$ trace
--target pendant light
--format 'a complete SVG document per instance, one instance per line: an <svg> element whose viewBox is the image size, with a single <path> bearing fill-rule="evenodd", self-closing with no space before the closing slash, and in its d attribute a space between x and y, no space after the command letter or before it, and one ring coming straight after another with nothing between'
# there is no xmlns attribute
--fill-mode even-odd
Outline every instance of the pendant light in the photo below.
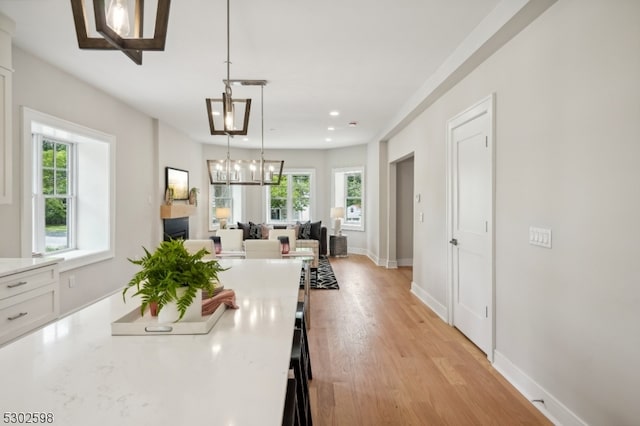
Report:
<svg viewBox="0 0 640 426"><path fill-rule="evenodd" d="M248 160L240 159L232 160L230 154L230 135L227 135L227 155L225 160L207 160L207 165L211 184L219 185L223 184L230 185L280 185L284 162L283 160L266 160L264 157L264 110L263 91L264 87L267 83L266 80L235 80L231 81L227 80L228 84L238 84L244 86L254 86L259 85L261 89L260 95L261 107L261 143L260 160L252 159Z"/></svg>
<svg viewBox="0 0 640 426"><path fill-rule="evenodd" d="M86 2L92 0L71 0L72 11L74 19L79 49L100 50L120 50L138 65L142 65L142 52L146 50L155 51L163 51L165 47L168 23L169 11L171 0L157 0L157 7L154 34L154 38L143 38L144 0L108 0L108 6L105 0L93 0L94 17L96 30L102 37L88 37L87 24ZM134 2L134 20L130 19L129 1ZM131 21L133 21L133 32L131 28Z"/></svg>
<svg viewBox="0 0 640 426"><path fill-rule="evenodd" d="M231 136L240 135L246 135L248 131L249 118L251 103L251 99L233 99L232 94L230 72L230 0L227 0L227 58L226 62L227 68L227 78L224 80L225 88L221 98L215 99L207 98L206 103L211 135L227 135ZM236 113L243 118L239 120Z"/></svg>

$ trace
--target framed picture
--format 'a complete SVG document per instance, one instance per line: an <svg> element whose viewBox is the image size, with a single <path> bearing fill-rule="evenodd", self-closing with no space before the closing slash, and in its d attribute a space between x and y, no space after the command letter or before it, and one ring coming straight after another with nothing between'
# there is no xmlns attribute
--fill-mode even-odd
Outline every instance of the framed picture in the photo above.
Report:
<svg viewBox="0 0 640 426"><path fill-rule="evenodd" d="M189 172L187 171L174 168L170 167L165 167L165 175L166 189L173 189L173 200L188 200L189 196Z"/></svg>

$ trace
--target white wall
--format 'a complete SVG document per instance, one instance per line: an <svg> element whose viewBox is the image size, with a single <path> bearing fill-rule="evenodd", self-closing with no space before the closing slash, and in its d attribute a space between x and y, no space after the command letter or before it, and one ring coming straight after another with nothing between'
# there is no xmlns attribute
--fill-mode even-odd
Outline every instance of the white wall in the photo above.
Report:
<svg viewBox="0 0 640 426"><path fill-rule="evenodd" d="M544 397L548 411L564 424L601 424L632 425L640 419L640 407L635 400L640 376L636 363L640 356L639 309L640 297L638 252L640 205L640 168L636 167L640 152L640 53L640 3L634 0L598 1L565 0L557 3L389 141L389 161L415 151L415 191L422 194L426 222L415 224L414 283L435 302L446 306L446 285L445 127L447 119L495 91L496 99L496 364L532 398ZM550 227L554 233L552 250L528 245L528 226Z"/></svg>
<svg viewBox="0 0 640 426"><path fill-rule="evenodd" d="M162 238L162 223L159 212L164 195L164 166L172 166L190 170L191 185L206 189L206 171L202 159L202 147L174 129L150 117L19 49L14 46L13 125L13 186L14 200L11 205L0 205L0 236L0 257L19 257L21 253L20 240L20 226L24 213L20 211L22 164L20 144L20 106L26 106L41 112L116 136L116 223L115 258L65 272L60 275L61 287L61 312L65 313L98 299L121 288L133 274L136 268L126 259L140 256L143 246L152 249ZM206 227L206 203L201 203L197 214L190 219L190 229L198 236ZM75 276L76 286L69 289L68 280L71 275Z"/></svg>
<svg viewBox="0 0 640 426"><path fill-rule="evenodd" d="M21 252L20 237L21 217L30 215L20 211L22 164L20 141L20 106L26 106L41 112L116 136L116 221L115 258L70 271L61 274L61 312L65 312L97 299L120 288L128 281L134 270L126 258L140 254L142 245L149 246L154 240L154 224L159 217L154 160L154 133L152 119L111 97L40 60L14 46L13 127L13 187L14 199L12 204L1 206L0 235L0 257L19 257ZM70 289L67 284L69 275L75 275L76 286Z"/></svg>
<svg viewBox="0 0 640 426"><path fill-rule="evenodd" d="M172 167L189 171L189 188L199 188L198 203L195 214L189 217L189 226L190 238L204 238L208 230L208 215L207 204L209 179L205 159L203 159L203 145L194 142L185 135L167 124L154 120L158 128L158 148L157 193L163 200L165 189L165 167ZM159 233L158 238L159 242L164 238L162 222L158 214ZM184 203L187 201L176 201L176 203Z"/></svg>

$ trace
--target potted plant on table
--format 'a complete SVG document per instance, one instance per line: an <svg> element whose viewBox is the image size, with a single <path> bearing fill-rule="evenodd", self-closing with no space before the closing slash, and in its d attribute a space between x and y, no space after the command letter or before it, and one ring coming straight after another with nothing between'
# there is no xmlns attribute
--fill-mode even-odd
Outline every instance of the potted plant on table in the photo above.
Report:
<svg viewBox="0 0 640 426"><path fill-rule="evenodd" d="M177 240L163 241L153 253L144 248L145 255L138 260L128 259L133 264L139 265L143 268L136 273L123 290L123 298L126 302L125 294L133 287L137 288L134 296L141 296L141 315L144 315L146 308L156 302L161 322L178 321L184 318L190 305L194 304L198 318L201 314L202 289L212 294L218 281L218 273L224 270L216 260L205 261L201 259L209 252L204 248L193 254L189 253L184 246L184 240ZM169 312L175 305L176 312L173 316ZM161 314L165 308L164 321Z"/></svg>

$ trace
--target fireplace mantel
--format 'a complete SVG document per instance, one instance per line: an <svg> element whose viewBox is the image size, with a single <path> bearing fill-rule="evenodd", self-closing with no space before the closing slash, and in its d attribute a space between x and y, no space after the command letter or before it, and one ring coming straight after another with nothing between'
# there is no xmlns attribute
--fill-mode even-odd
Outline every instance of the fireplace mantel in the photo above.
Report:
<svg viewBox="0 0 640 426"><path fill-rule="evenodd" d="M196 206L188 204L173 204L169 205L161 205L160 216L161 214L161 219L171 219L183 217L187 217L195 214L196 210Z"/></svg>

